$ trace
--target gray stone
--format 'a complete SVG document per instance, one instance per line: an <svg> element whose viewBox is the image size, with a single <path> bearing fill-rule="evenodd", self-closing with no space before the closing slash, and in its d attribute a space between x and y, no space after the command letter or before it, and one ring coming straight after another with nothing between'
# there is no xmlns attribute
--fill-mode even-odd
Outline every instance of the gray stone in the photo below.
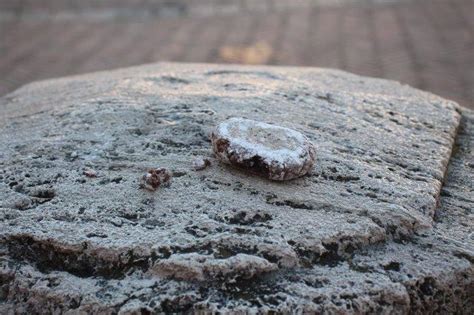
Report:
<svg viewBox="0 0 474 315"><path fill-rule="evenodd" d="M232 312L422 313L473 313L473 174L474 114L449 101L390 81L365 78L336 70L206 65L159 64L32 83L0 99L0 313L88 312L92 313L175 312ZM283 183L270 181L241 172L214 160L209 135L216 124L230 117L244 117L302 131L318 149L315 166L307 176ZM153 191L140 189L140 179L148 169L160 167L173 172L173 184ZM198 172L191 170L195 157L210 159L212 165ZM84 176L84 169L94 169L98 177Z"/></svg>
<svg viewBox="0 0 474 315"><path fill-rule="evenodd" d="M198 157L194 159L192 164L192 168L197 171L202 170L210 166L211 164L210 160L207 158Z"/></svg>

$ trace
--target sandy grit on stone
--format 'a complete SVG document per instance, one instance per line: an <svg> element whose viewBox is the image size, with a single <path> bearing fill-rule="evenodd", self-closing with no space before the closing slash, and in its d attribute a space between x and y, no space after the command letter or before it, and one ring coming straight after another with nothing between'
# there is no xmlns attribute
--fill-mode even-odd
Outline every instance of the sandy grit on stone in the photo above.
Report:
<svg viewBox="0 0 474 315"><path fill-rule="evenodd" d="M269 179L282 181L300 177L308 173L314 165L316 153L313 145L304 135L297 131L287 128L247 119L241 118L231 118L219 124L211 134L211 138L214 152L219 159L224 162Z"/></svg>

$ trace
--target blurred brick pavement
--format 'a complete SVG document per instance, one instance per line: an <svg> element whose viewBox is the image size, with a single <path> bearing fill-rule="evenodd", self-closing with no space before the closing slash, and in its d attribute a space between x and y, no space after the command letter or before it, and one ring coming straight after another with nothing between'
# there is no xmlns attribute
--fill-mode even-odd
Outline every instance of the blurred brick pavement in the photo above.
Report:
<svg viewBox="0 0 474 315"><path fill-rule="evenodd" d="M123 5L116 15L92 14L96 12L109 12L110 0L102 2L102 7L86 6L96 1L48 0L0 0L0 96L28 82L35 80L159 61L212 62L227 62L219 52L221 47L245 47L264 41L271 49L272 55L263 62L270 64L327 67L339 68L364 75L393 79L438 94L474 109L474 0L352 0L338 1L336 5L320 4L329 0L300 0L293 2L274 0L261 1L249 0L203 0L198 7L181 5L187 0L176 1L170 8L170 1L164 2L169 6L161 10L159 0L116 0ZM146 7L154 14L144 15ZM215 6L216 2L227 5Z"/></svg>

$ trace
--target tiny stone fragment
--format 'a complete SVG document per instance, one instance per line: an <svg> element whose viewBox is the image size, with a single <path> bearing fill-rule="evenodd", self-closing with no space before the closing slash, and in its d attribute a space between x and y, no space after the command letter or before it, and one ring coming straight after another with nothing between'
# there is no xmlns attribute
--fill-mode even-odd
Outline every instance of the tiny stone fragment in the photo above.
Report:
<svg viewBox="0 0 474 315"><path fill-rule="evenodd" d="M143 175L142 180L141 187L151 191L155 191L156 189L162 185L168 185L170 181L172 176L171 172L164 168L159 168L155 169L149 169L145 175Z"/></svg>
<svg viewBox="0 0 474 315"><path fill-rule="evenodd" d="M214 153L222 162L227 163L268 179L281 181L293 179L307 174L312 168L315 162L315 149L313 145L306 136L297 131L287 128L242 118L231 118L219 124L211 134L211 139Z"/></svg>
<svg viewBox="0 0 474 315"><path fill-rule="evenodd" d="M22 197L24 198L21 198L14 203L14 208L20 210L26 210L32 207L33 205L33 203L31 199L26 197Z"/></svg>
<svg viewBox="0 0 474 315"><path fill-rule="evenodd" d="M210 160L206 158L198 157L194 159L193 162L192 166L194 170L199 171L197 170L202 170L210 166L211 164Z"/></svg>
<svg viewBox="0 0 474 315"><path fill-rule="evenodd" d="M91 169L87 169L83 171L83 175L84 175L88 177L93 178L97 177L97 172Z"/></svg>

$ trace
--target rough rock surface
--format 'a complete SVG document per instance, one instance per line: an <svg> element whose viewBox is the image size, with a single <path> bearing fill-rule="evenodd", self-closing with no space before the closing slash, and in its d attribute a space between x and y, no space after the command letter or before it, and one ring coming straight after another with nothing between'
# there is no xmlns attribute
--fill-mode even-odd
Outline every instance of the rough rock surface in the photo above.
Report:
<svg viewBox="0 0 474 315"><path fill-rule="evenodd" d="M239 117L233 117L219 124L211 133L211 139L214 155L225 163L230 164L250 173L258 175L273 180L288 180L303 176L313 168L316 154L313 144L302 134L295 130Z"/></svg>
<svg viewBox="0 0 474 315"><path fill-rule="evenodd" d="M383 313L473 313L473 268L474 114L438 97L389 81L365 78L338 71L320 69L158 64L30 84L0 99L0 313L79 312L110 313L212 311L272 312ZM272 123L302 131L318 147L315 168L306 176L289 182L273 182L238 171L214 160L208 135L217 122L236 116ZM152 191L140 189L140 179L149 168L164 168L173 172L171 185ZM210 159L212 165L198 172L191 170L196 157ZM83 174L94 169L95 177Z"/></svg>

